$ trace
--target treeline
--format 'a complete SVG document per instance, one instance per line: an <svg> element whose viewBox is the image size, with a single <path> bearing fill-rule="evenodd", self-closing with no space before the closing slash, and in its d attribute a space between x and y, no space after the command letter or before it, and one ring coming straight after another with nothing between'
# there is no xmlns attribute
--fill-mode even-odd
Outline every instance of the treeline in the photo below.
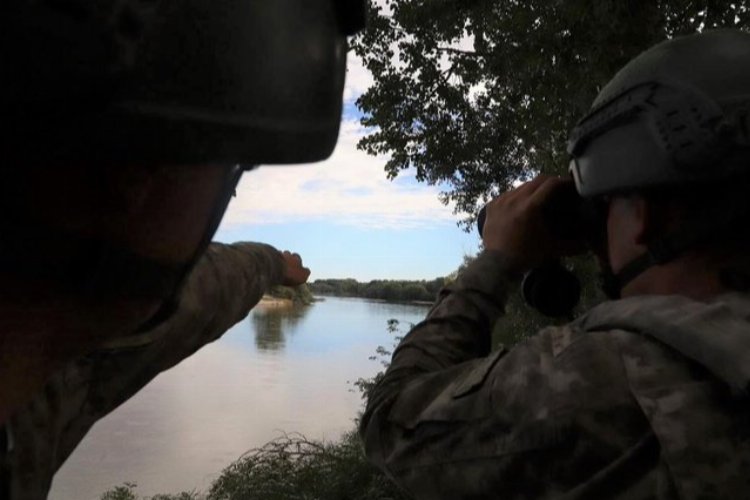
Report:
<svg viewBox="0 0 750 500"><path fill-rule="evenodd" d="M430 302L434 301L439 291L446 283L446 278L441 278L430 280L413 281L399 280L373 280L364 284L353 279L319 279L309 284L310 291L316 295L344 297L355 297L399 302L420 301Z"/></svg>

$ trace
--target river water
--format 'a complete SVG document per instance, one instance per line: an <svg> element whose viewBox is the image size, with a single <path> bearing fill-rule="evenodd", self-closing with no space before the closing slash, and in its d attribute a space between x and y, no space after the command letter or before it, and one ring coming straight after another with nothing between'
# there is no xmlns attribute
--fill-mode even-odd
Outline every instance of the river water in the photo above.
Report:
<svg viewBox="0 0 750 500"><path fill-rule="evenodd" d="M380 303L357 299L326 298L323 302L300 308L256 307L247 318L236 325L218 341L205 347L176 367L160 375L138 394L96 425L56 475L49 500L98 500L102 492L127 481L137 484L137 493L144 496L194 490L205 491L221 470L248 450L261 445L285 432L299 432L310 438L335 440L344 432L353 428L353 420L362 406L360 394L350 383L361 377L372 377L380 368L378 361L369 360L379 345L392 347L394 335L387 332L387 323L390 318L398 319L404 328L421 320L428 310L422 306Z"/></svg>

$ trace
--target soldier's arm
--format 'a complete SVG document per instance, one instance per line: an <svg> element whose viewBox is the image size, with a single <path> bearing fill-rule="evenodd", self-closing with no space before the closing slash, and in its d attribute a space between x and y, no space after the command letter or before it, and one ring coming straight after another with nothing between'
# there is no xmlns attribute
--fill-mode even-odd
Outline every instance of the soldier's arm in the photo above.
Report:
<svg viewBox="0 0 750 500"><path fill-rule="evenodd" d="M411 330L395 350L390 365L381 381L370 391L366 410L361 420L360 429L372 460L382 465L383 443L379 435L387 426L388 414L394 402L410 384L418 385L429 379L422 391L409 391L411 411L416 416L442 392L452 379L470 371L490 353L492 328L504 309L510 287L517 283L519 276L511 268L501 253L485 251L461 273L457 280L441 290L437 301L425 319Z"/></svg>
<svg viewBox="0 0 750 500"><path fill-rule="evenodd" d="M237 322L244 318L270 288L281 283L284 277L284 261L280 252L269 245L243 242L228 245L219 243L212 243L188 276L177 297L171 314L148 331L109 343L102 352L109 352L109 357L120 353L125 357L139 359L132 368L102 366L100 370L111 370L113 375L122 380L119 399L126 399L155 375L173 366L205 345L217 339ZM96 376L95 383L110 385L105 376ZM134 377L138 379L137 387L130 387L127 380Z"/></svg>
<svg viewBox="0 0 750 500"><path fill-rule="evenodd" d="M111 342L98 351L68 366L50 381L48 392L55 392L69 401L80 401L81 409L70 413L75 416L75 422L62 422L59 428L68 429L59 439L58 462L62 462L96 421L130 398L158 374L172 367L205 345L217 339L237 322L244 318L267 290L283 281L285 267L283 255L271 246L257 243L238 243L230 245L212 243L193 269L183 285L170 314L150 330ZM38 401L41 406L45 406L46 401Z"/></svg>
<svg viewBox="0 0 750 500"><path fill-rule="evenodd" d="M484 252L468 266L455 282L442 289L436 302L424 321L415 326L403 340L394 352L390 366L380 384L370 393L368 407L362 422L364 430L369 415L381 402L393 397L393 393L404 379L444 368L487 355L490 351L491 333L494 324L503 312L509 289L518 279L517 274L511 272L502 255L496 252Z"/></svg>

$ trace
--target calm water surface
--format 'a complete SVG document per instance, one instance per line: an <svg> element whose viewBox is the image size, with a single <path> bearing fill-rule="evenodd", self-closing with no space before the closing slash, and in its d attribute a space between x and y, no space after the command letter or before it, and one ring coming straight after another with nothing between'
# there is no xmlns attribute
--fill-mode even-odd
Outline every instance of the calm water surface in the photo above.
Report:
<svg viewBox="0 0 750 500"><path fill-rule="evenodd" d="M205 491L222 469L245 452L285 432L300 432L311 438L333 440L353 427L353 420L362 404L360 396L350 383L360 377L370 377L379 370L378 362L367 360L379 345L392 346L394 335L387 333L387 319L396 318L404 324L419 322L427 312L426 307L372 302L358 299L329 298L306 308L284 309L259 306L218 341L205 347L173 369L163 373L133 398L97 424L55 477L49 500L98 500L102 492L126 481L138 483L137 492L143 496L197 489Z"/></svg>

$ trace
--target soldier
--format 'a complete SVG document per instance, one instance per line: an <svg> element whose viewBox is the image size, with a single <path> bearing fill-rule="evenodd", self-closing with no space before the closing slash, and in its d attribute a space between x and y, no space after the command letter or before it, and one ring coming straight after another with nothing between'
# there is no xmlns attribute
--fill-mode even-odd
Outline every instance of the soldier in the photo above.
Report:
<svg viewBox="0 0 750 500"><path fill-rule="evenodd" d="M361 26L363 3L336 0L212 1L193 0L11 1L4 5L0 24L2 60L2 182L0 186L0 323L0 500L45 499L53 476L94 423L129 398L160 372L168 369L218 337L247 314L267 289L276 284L299 285L310 275L298 256L260 243L209 243L243 172L255 165L321 161L333 151L340 123L347 37Z"/></svg>
<svg viewBox="0 0 750 500"><path fill-rule="evenodd" d="M563 327L548 327L512 348L490 351L490 334L513 286L524 272L555 258L579 251L582 244L555 237L541 215L551 196L571 181L543 175L490 202L483 235L485 250L440 296L425 320L412 329L395 351L386 375L370 394L360 429L368 457L408 492L418 499L541 498L657 498L661 499L750 498L750 233L750 34L723 29L664 42L636 57L600 92L590 113L576 127L570 139L571 169L578 193L602 206L601 244L594 247L605 268L607 291L611 298Z"/></svg>

